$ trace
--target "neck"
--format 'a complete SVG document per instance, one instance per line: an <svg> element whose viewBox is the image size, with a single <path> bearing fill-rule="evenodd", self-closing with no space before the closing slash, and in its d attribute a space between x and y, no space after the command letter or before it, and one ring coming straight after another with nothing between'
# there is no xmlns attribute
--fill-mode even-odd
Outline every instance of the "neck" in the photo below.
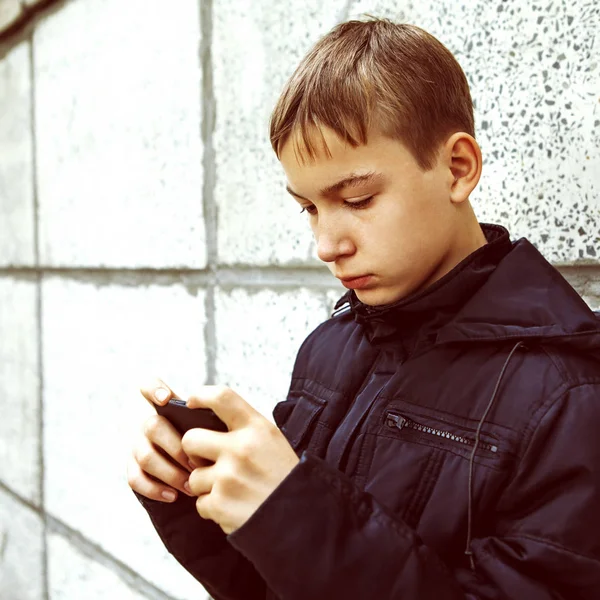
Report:
<svg viewBox="0 0 600 600"><path fill-rule="evenodd" d="M464 211L462 215L459 215L459 222L454 236L448 250L431 276L421 289L427 287L435 282L451 271L453 268L478 249L488 243L475 214L467 200L467 202L459 208Z"/></svg>
<svg viewBox="0 0 600 600"><path fill-rule="evenodd" d="M465 217L457 231L456 242L453 248L453 260L454 264L450 267L450 270L471 254L481 247L487 244L485 235L470 205L464 207L466 211Z"/></svg>

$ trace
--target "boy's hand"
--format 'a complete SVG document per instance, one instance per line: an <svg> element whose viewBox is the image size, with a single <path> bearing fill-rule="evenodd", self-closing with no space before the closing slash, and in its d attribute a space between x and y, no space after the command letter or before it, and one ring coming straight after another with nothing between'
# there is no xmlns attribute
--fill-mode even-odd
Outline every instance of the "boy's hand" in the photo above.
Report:
<svg viewBox="0 0 600 600"><path fill-rule="evenodd" d="M194 495L198 496L197 509L200 516L215 521L227 535L242 526L289 473L300 460L280 430L231 389L223 386L204 386L198 394L188 398L188 408L211 408L229 428L229 432L217 432L204 429L191 429L182 438L183 450L198 466L189 477L189 485ZM207 461L215 462L207 466Z"/></svg>
<svg viewBox="0 0 600 600"><path fill-rule="evenodd" d="M181 447L181 436L167 419L156 414L148 418L143 425L143 434L135 444L127 469L128 483L133 490L148 498L164 502L173 502L177 497L178 491L193 496L190 490L186 488L190 473L194 467ZM175 395L163 382L158 381L151 386L140 390L143 396L153 404L164 405ZM156 395L157 390L162 390L162 394Z"/></svg>

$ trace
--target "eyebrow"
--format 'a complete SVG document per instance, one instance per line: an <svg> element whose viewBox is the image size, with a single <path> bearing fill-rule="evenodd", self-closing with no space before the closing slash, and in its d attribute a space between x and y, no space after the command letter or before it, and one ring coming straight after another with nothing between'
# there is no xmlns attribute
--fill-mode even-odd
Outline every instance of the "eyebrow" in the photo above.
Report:
<svg viewBox="0 0 600 600"><path fill-rule="evenodd" d="M384 179L383 173L372 172L364 174L351 174L338 181L331 185L325 187L320 190L320 195L324 197L331 196L346 188L357 187L361 185L377 183ZM308 199L302 196L290 188L288 184L285 189L292 195L298 198L309 201Z"/></svg>

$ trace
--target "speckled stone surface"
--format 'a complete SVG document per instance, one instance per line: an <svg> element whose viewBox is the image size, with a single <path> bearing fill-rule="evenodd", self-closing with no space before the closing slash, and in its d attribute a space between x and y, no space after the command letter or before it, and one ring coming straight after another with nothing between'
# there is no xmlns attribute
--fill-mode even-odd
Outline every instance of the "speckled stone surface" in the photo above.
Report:
<svg viewBox="0 0 600 600"><path fill-rule="evenodd" d="M0 266L15 265L31 265L35 263L34 238L33 158L31 118L31 84L29 62L29 44L24 42L12 49L0 63Z"/></svg>
<svg viewBox="0 0 600 600"><path fill-rule="evenodd" d="M178 1L176 10L139 0L87 0L69 3L38 26L34 38L36 90L36 114L41 262L53 266L168 267L204 267L206 258L202 200L201 77L198 50L200 39L200 19L196 0Z"/></svg>
<svg viewBox="0 0 600 600"><path fill-rule="evenodd" d="M312 330L329 316L326 295L301 288L295 291L283 292L264 290L252 292L238 288L229 292L217 290L216 301L217 362L217 383L230 386L266 417L272 420L272 409L277 402L286 398L294 360L301 344Z"/></svg>
<svg viewBox="0 0 600 600"><path fill-rule="evenodd" d="M11 277L0 277L0 415L0 480L23 498L36 505L40 503L40 447L39 430L40 418L38 402L39 392L37 296L36 283L32 281L15 280Z"/></svg>
<svg viewBox="0 0 600 600"><path fill-rule="evenodd" d="M271 148L268 133L269 116L283 85L309 47L332 27L343 12L346 2L339 0L324 3L317 0L303 2L279 3L266 0L244 3L233 0L217 0L214 4L214 42L212 46L217 117L214 139L217 175L215 194L219 209L218 247L220 262L228 264L245 263L259 265L317 262L309 229L295 202L284 189L285 181L281 168Z"/></svg>
<svg viewBox="0 0 600 600"><path fill-rule="evenodd" d="M499 222L507 226L515 237L527 236L554 264L593 262L600 261L600 45L597 40L600 27L600 4L594 0L551 1L487 0L459 3L447 1L397 2L363 0L353 4L350 16L355 18L366 12L418 25L439 38L456 56L467 75L476 105L476 130L484 157L483 177L472 199L480 220Z"/></svg>
<svg viewBox="0 0 600 600"><path fill-rule="evenodd" d="M43 284L44 423L45 503L47 511L126 564L152 583L170 592L173 597L191 600L198 597L198 584L167 553L126 481L126 464L143 423L153 410L139 392L139 387L159 376L182 396L205 380L204 322L204 291L193 295L180 285L123 287L116 285L98 286L88 283L49 278Z"/></svg>
<svg viewBox="0 0 600 600"><path fill-rule="evenodd" d="M5 600L39 600L44 597L43 546L43 524L40 516L27 507L19 503L11 496L0 489L0 599Z"/></svg>

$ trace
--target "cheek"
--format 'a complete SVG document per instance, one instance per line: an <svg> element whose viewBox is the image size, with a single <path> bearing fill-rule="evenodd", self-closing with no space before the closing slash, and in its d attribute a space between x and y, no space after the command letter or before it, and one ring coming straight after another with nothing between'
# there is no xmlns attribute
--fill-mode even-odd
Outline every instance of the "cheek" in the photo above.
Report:
<svg viewBox="0 0 600 600"><path fill-rule="evenodd" d="M403 190L404 194L400 195L388 202L379 216L377 228L386 239L391 239L393 243L401 245L405 251L411 254L422 251L423 247L438 246L438 238L444 238L452 220L451 205L436 186L415 185L410 194Z"/></svg>
<svg viewBox="0 0 600 600"><path fill-rule="evenodd" d="M405 211L395 210L383 215L374 222L371 230L363 238L363 248L380 262L388 265L392 270L411 271L420 272L424 266L434 261L444 244L447 236L443 222L435 212L413 211Z"/></svg>

